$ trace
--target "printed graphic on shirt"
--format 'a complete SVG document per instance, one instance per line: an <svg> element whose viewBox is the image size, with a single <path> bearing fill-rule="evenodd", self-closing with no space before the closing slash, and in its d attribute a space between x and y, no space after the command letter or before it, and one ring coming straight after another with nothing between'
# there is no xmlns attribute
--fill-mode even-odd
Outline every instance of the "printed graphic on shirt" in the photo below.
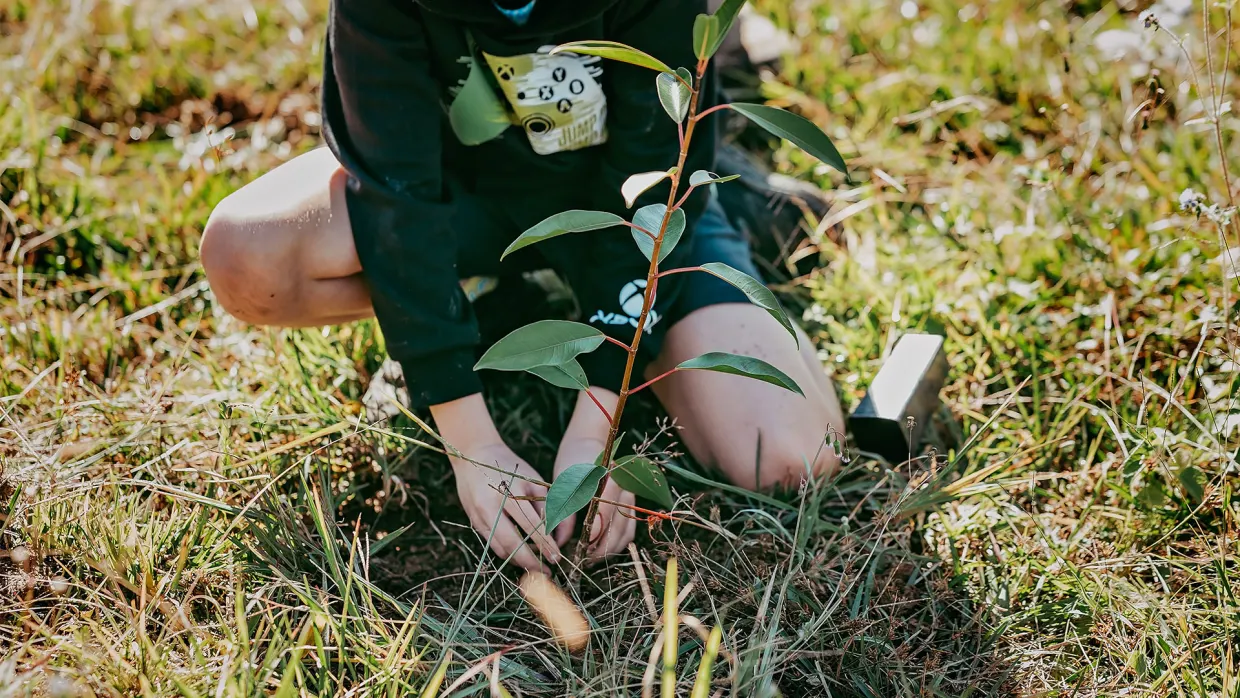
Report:
<svg viewBox="0 0 1240 698"><path fill-rule="evenodd" d="M498 286L499 281L497 277L483 276L476 276L460 280L460 285L470 303L472 303L495 290Z"/></svg>
<svg viewBox="0 0 1240 698"><path fill-rule="evenodd" d="M599 80L602 74L601 58L565 53L552 55L548 53L552 47L544 47L537 53L506 57L482 53L513 109L515 122L523 127L535 152L545 155L591 147L607 142L606 118L607 106L605 95Z"/></svg>
<svg viewBox="0 0 1240 698"><path fill-rule="evenodd" d="M636 279L624 285L619 296L621 313L614 313L601 310L596 311L588 322L592 324L597 323L607 325L627 325L636 328L644 303L644 293L647 283L645 279ZM644 330L648 335L662 318L655 309L651 308Z"/></svg>
<svg viewBox="0 0 1240 698"><path fill-rule="evenodd" d="M453 93L454 98L449 108L449 122L459 141L466 146L480 145L496 138L513 125L503 99L495 92L488 77L489 72L477 58L465 57L460 60L470 66L468 77Z"/></svg>

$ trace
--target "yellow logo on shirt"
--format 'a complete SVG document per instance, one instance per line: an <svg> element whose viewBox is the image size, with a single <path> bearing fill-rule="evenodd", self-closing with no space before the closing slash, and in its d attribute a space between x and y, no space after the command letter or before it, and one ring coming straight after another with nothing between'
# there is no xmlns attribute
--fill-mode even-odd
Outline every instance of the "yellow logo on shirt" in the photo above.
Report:
<svg viewBox="0 0 1240 698"><path fill-rule="evenodd" d="M482 54L502 89L513 111L514 121L524 129L535 152L544 155L576 150L602 144L607 141L607 105L605 95L599 80L602 74L601 58L567 53L549 54L550 47L545 47L537 53L506 57Z"/></svg>

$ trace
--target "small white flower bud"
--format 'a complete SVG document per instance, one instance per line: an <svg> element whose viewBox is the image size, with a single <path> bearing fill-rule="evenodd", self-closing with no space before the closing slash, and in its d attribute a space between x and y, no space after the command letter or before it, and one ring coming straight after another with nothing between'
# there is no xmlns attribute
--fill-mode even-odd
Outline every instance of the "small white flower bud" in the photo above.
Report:
<svg viewBox="0 0 1240 698"><path fill-rule="evenodd" d="M1182 212L1200 216L1205 205L1206 199L1205 195L1198 192L1191 188L1187 188L1181 192L1179 199L1179 205Z"/></svg>

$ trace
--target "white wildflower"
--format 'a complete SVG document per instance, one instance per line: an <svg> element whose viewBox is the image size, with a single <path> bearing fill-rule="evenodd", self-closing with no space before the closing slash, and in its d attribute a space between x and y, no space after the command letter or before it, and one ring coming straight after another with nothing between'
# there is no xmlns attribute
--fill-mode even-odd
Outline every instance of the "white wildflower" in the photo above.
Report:
<svg viewBox="0 0 1240 698"><path fill-rule="evenodd" d="M1236 211L1235 207L1223 207L1217 204L1210 203L1205 195L1191 188L1187 188L1179 195L1179 204L1181 212L1199 217L1203 216L1220 227L1228 225Z"/></svg>
<svg viewBox="0 0 1240 698"><path fill-rule="evenodd" d="M1205 205L1206 201L1205 195L1198 192L1191 188L1187 188L1180 193L1179 200L1180 210L1185 213L1190 213L1194 215L1200 215Z"/></svg>

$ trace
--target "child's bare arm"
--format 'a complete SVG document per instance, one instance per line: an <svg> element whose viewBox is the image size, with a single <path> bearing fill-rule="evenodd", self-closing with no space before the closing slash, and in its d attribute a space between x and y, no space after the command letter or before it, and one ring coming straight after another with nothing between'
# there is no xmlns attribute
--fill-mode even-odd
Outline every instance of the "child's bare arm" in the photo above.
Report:
<svg viewBox="0 0 1240 698"><path fill-rule="evenodd" d="M546 497L546 488L529 480L541 481L537 472L507 447L494 425L480 393L430 408L442 437L466 458L450 457L457 482L458 494L472 524L485 539L489 538L491 549L502 558L507 558L527 569L547 569L524 541L527 535L548 562L557 563L561 555L556 543L543 533L543 502L519 498L526 497Z"/></svg>

